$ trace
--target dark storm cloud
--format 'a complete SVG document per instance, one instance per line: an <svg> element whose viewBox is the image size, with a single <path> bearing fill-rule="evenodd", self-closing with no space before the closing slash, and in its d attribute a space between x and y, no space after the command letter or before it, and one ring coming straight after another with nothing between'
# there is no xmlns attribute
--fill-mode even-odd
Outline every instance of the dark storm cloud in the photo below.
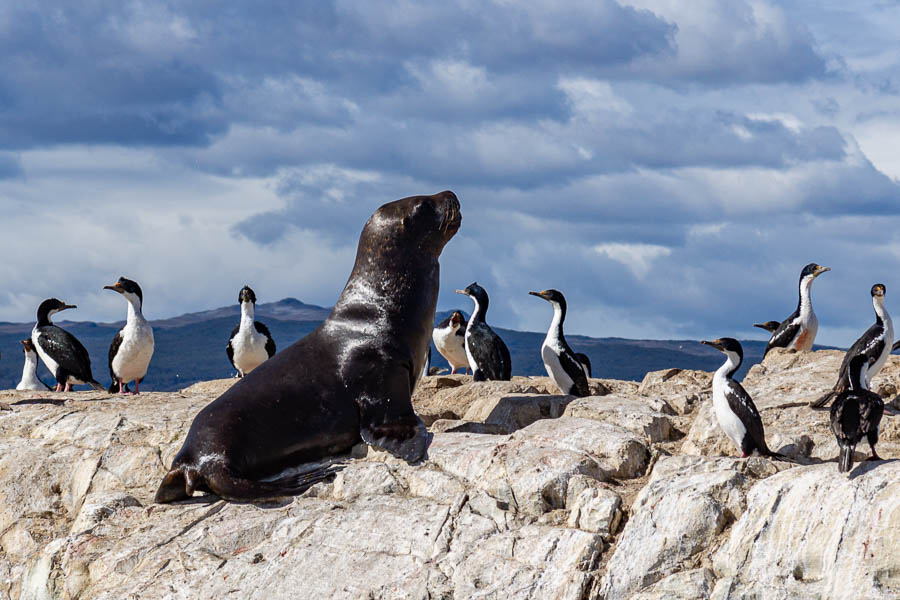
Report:
<svg viewBox="0 0 900 600"><path fill-rule="evenodd" d="M73 142L203 146L235 124L246 123L288 131L307 123L355 124L354 110L382 113L387 121L414 114L433 123L469 118L531 119L538 115L559 119L565 115L564 97L555 86L559 78L573 74L594 77L647 77L643 65L677 59L677 25L651 12L604 0L562 5L552 2L504 3L281 2L269 3L120 3L116 2L16 4L4 9L4 35L0 37L0 139L5 147L14 149ZM752 67L739 69L742 80L781 80L784 68L801 69L815 51L805 38L790 32L773 44L756 38L752 47L733 48ZM449 89L420 77L443 60L480 68L492 87L468 102L449 92L466 80L448 81ZM670 69L671 75L649 74L650 79L694 77L689 70ZM714 77L704 73L703 80L727 83L733 64Z"/></svg>

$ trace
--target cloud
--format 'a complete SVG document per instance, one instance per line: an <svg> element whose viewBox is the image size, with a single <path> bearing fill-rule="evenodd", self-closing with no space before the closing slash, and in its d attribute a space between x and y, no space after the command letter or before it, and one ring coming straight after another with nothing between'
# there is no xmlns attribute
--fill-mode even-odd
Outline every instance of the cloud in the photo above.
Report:
<svg viewBox="0 0 900 600"><path fill-rule="evenodd" d="M896 95L900 61L885 49L896 34L896 11L872 1L850 11L843 4L760 1L607 0L561 4L542 0L523 1L230 3L50 3L8 4L0 12L0 250L18 258L0 267L0 319L30 320L36 300L55 293L78 301L80 318L120 319L122 306L99 288L123 273L142 281L151 316L166 316L232 302L235 290L248 281L266 298L293 296L326 306L335 300L350 269L360 228L377 205L408 195L453 189L462 201L463 226L443 255L441 308L461 305L451 290L478 279L492 295L492 323L543 330L549 315L524 292L554 286L570 300L569 331L597 335L672 337L757 334L751 322L783 317L794 307L798 269L813 259L833 268L814 289L821 340L839 343L871 319L865 295L874 279L896 290L899 167L890 140L897 127Z"/></svg>

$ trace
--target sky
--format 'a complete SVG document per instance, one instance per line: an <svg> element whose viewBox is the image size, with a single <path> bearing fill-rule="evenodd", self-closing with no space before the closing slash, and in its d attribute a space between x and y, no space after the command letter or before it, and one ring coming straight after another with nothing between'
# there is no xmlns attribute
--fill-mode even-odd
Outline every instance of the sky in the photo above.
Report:
<svg viewBox="0 0 900 600"><path fill-rule="evenodd" d="M526 292L556 287L568 298L567 333L635 338L767 337L751 323L786 318L796 306L799 272L809 261L832 267L812 287L821 343L847 347L874 320L869 293L872 283L886 283L889 312L900 294L900 7L894 2L783 1L729 0L526 0L186 2L22 0L0 6L0 321L31 321L41 299L54 296L79 306L69 319L111 321L125 317L122 299L101 287L124 275L141 283L148 318L162 318L237 302L238 289L249 283L262 303L290 296L322 306L332 306L349 275L361 226L379 205L398 198L452 189L461 200L463 227L443 251L439 309L472 308L455 290L477 280L490 294L489 322L500 327L543 331L551 318L550 306Z"/></svg>

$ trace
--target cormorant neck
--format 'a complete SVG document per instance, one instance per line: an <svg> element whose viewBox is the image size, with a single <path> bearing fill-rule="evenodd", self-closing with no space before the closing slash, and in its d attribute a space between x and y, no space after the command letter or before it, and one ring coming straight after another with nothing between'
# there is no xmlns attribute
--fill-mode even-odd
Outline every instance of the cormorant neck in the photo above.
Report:
<svg viewBox="0 0 900 600"><path fill-rule="evenodd" d="M873 305L876 315L876 320L878 323L883 325L888 324L892 325L891 319L884 305L884 296L873 296Z"/></svg>
<svg viewBox="0 0 900 600"><path fill-rule="evenodd" d="M141 300L135 296L134 298L126 296L128 304L126 323L130 323L136 320L140 320L144 319L142 313Z"/></svg>
<svg viewBox="0 0 900 600"><path fill-rule="evenodd" d="M850 389L854 391L867 390L866 379L862 374L865 370L866 362L862 362L857 370L851 369L849 375L849 381Z"/></svg>
<svg viewBox="0 0 900 600"><path fill-rule="evenodd" d="M801 313L809 312L812 310L811 301L811 287L815 279L813 275L808 275L800 280L799 287L799 291L798 308Z"/></svg>
<svg viewBox="0 0 900 600"><path fill-rule="evenodd" d="M470 323L475 322L485 322L485 318L489 303L488 297L484 294L479 294L479 296L472 296L475 306L473 313L470 319Z"/></svg>
<svg viewBox="0 0 900 600"><path fill-rule="evenodd" d="M23 372L23 376L36 373L37 363L37 354L34 352L25 352L25 362Z"/></svg>
<svg viewBox="0 0 900 600"><path fill-rule="evenodd" d="M742 361L742 357L735 352L729 351L725 351L726 357L727 357L725 363L716 371L716 376L721 376L728 379L731 379L736 371L740 368Z"/></svg>
<svg viewBox="0 0 900 600"><path fill-rule="evenodd" d="M37 315L37 326L45 326L53 324L51 323L49 311L45 310L40 310Z"/></svg>
<svg viewBox="0 0 900 600"><path fill-rule="evenodd" d="M240 327L243 328L252 326L255 318L255 307L253 302L247 301L241 302L241 318Z"/></svg>
<svg viewBox="0 0 900 600"><path fill-rule="evenodd" d="M566 314L566 306L556 302L551 302L554 310L554 315L548 331L548 337L553 337L554 333L560 341L564 340L563 327L562 327Z"/></svg>

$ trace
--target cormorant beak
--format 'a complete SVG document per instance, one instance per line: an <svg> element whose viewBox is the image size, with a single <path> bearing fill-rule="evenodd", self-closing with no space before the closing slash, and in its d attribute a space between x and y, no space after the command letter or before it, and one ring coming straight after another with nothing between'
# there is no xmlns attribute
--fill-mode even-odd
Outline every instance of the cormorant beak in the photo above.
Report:
<svg viewBox="0 0 900 600"><path fill-rule="evenodd" d="M875 290L875 296L882 297L885 295L885 291L883 287L880 287Z"/></svg>
<svg viewBox="0 0 900 600"><path fill-rule="evenodd" d="M468 295L468 293L464 290L457 289L456 288L455 293L465 295L469 296Z"/></svg>
<svg viewBox="0 0 900 600"><path fill-rule="evenodd" d="M72 305L64 304L63 306L59 308L59 312L60 311L68 309L74 309L78 307L76 305Z"/></svg>
<svg viewBox="0 0 900 600"><path fill-rule="evenodd" d="M724 347L718 340L711 341L701 340L701 344L712 346L718 350L722 351Z"/></svg>
<svg viewBox="0 0 900 600"><path fill-rule="evenodd" d="M118 283L118 282L112 285L107 285L102 289L107 289L112 290L119 293L124 293L124 290L121 285L122 284Z"/></svg>
<svg viewBox="0 0 900 600"><path fill-rule="evenodd" d="M816 271L816 276L817 276L827 271L828 271L832 270L829 267L819 266Z"/></svg>

